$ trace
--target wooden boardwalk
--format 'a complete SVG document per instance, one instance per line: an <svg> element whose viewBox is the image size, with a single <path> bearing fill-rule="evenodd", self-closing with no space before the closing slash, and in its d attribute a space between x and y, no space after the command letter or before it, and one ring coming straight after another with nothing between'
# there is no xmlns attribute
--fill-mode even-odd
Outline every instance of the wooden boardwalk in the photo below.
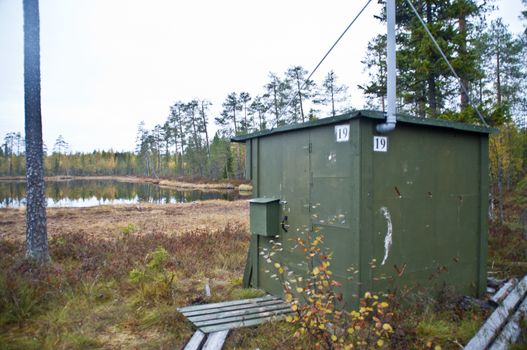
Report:
<svg viewBox="0 0 527 350"><path fill-rule="evenodd" d="M527 274L520 282L515 285L512 283L507 283L489 300L493 303L497 305L497 307L480 329L464 348L466 350L482 350L486 349L495 350L507 350L509 346L517 341L521 332L520 321L527 316Z"/></svg>
<svg viewBox="0 0 527 350"><path fill-rule="evenodd" d="M202 333L210 333L237 328L256 325L272 320L277 320L283 318L286 314L291 313L291 306L279 298L268 295L263 297L225 302L190 306L179 308L178 311L188 318Z"/></svg>

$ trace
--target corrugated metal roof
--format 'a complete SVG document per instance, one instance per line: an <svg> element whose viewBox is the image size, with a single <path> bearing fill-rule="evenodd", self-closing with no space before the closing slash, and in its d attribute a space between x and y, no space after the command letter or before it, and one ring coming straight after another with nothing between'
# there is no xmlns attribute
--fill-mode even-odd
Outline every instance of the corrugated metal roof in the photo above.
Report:
<svg viewBox="0 0 527 350"><path fill-rule="evenodd" d="M268 136L275 134L316 127L324 125L333 124L357 118L367 118L381 120L385 120L385 113L378 111L364 110L360 110L333 117L316 120L298 124L287 125L277 128L266 130L244 135L239 135L230 139L234 142L243 142L249 139ZM476 125L438 119L413 117L413 116L402 114L397 114L396 118L398 123L405 123L428 126L446 128L464 131L480 133L492 133L496 131L495 129Z"/></svg>

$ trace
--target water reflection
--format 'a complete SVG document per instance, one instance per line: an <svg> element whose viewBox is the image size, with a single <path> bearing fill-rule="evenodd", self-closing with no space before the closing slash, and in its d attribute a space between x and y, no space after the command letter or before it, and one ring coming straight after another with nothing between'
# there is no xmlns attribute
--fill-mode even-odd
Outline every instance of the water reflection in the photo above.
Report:
<svg viewBox="0 0 527 350"><path fill-rule="evenodd" d="M215 199L234 200L240 198L236 191L221 192L208 192L195 190L185 191L179 191L172 189L162 188L154 184L146 183L131 183L107 180L68 180L70 181L46 182L45 189L48 207L84 207L108 204L132 204L142 202L165 204L163 203L176 203ZM14 208L26 205L26 182L0 182L0 208L10 207Z"/></svg>

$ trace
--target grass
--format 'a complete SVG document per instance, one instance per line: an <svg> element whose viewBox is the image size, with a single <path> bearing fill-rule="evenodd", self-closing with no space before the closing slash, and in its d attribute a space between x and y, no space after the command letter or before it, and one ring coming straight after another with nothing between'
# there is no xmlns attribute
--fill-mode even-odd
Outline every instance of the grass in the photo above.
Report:
<svg viewBox="0 0 527 350"><path fill-rule="evenodd" d="M178 311L177 307L197 303L259 297L263 291L242 288L242 278L249 241L247 203L243 201L232 202L208 201L209 202L159 205L151 204L52 209L48 209L48 230L52 263L42 268L29 264L24 260L25 238L24 211L20 209L1 209L0 214L0 344L0 349L110 349L117 348L166 349L180 348L190 337L194 330ZM458 349L472 337L487 316L487 311L474 308L463 308L458 296L447 290L434 297L424 289L408 295L398 295L392 303L396 309L393 322L394 329L389 349L427 348ZM527 249L518 214L526 209L525 195L514 192L508 195L506 225L492 223L489 238L489 265L499 276L524 275ZM307 338L294 338L295 327L285 321L232 331L224 349L310 349L314 346ZM205 297L204 284L210 285L212 297Z"/></svg>
<svg viewBox="0 0 527 350"><path fill-rule="evenodd" d="M0 233L0 349L75 349L98 348L137 348L154 349L179 347L194 333L191 325L177 311L177 307L204 301L203 286L207 280L212 290L211 301L237 298L245 293L249 297L262 292L241 289L241 281L249 239L245 221L230 220L234 212L243 217L246 203L226 204L217 202L191 208L186 212L193 216L196 229L189 229L192 218L179 220L179 228L167 221L178 221L181 205L172 206L104 207L86 209L48 210L52 263L43 267L34 266L24 261L24 245L18 225L19 211L2 211L0 219L3 224ZM210 229L200 228L203 224ZM129 216L130 211L136 215Z"/></svg>

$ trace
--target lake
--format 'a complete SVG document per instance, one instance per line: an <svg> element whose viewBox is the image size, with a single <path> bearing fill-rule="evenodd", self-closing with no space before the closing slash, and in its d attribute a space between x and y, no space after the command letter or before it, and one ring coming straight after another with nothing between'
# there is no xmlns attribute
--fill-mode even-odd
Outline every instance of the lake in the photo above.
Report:
<svg viewBox="0 0 527 350"><path fill-rule="evenodd" d="M217 199L228 200L235 200L241 197L237 191L211 191L189 190L182 191L173 189L163 188L157 185L149 183L133 183L110 180L76 180L46 182L45 191L48 207L84 207L113 204L158 203L156 204L189 202L196 201ZM8 182L0 181L0 208L17 208L26 205L26 182L18 181Z"/></svg>

